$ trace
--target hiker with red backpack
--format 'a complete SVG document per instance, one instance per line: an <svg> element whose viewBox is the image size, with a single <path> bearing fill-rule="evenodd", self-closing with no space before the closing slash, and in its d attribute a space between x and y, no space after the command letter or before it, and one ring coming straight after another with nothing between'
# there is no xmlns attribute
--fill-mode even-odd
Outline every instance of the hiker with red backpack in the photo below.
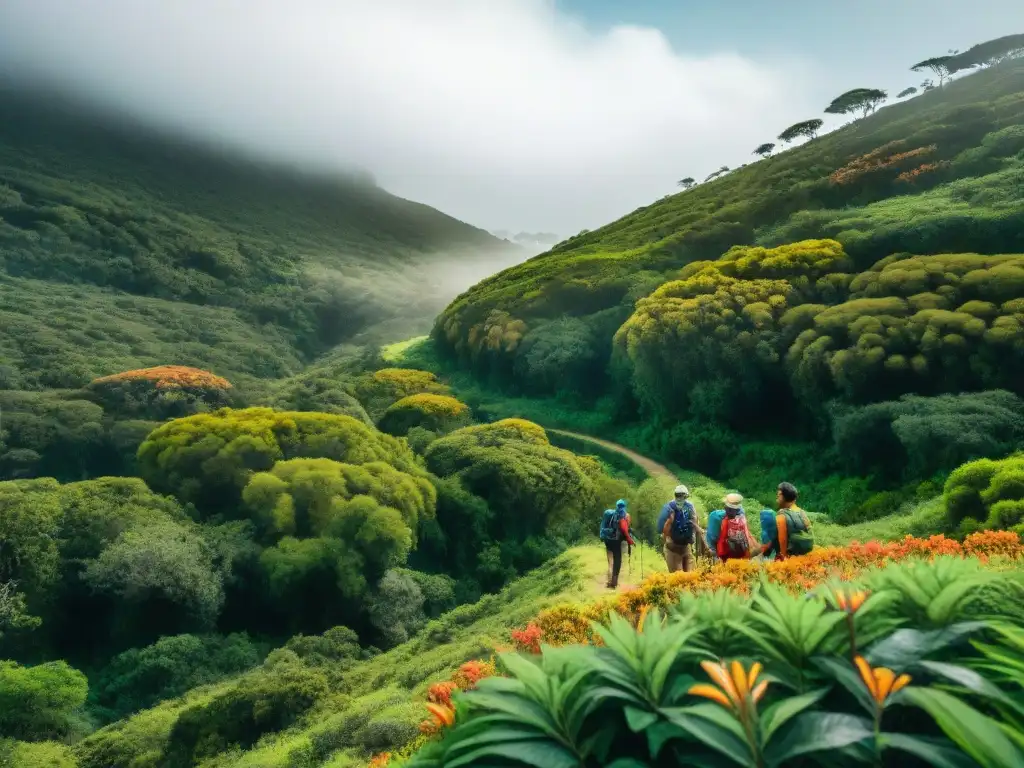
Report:
<svg viewBox="0 0 1024 768"><path fill-rule="evenodd" d="M619 499L614 510L606 510L603 515L600 531L600 538L605 543L608 562L608 576L606 587L613 589L617 588L618 579L622 563L622 546L623 540L627 542L630 555L635 542L631 534L625 500Z"/></svg>
<svg viewBox="0 0 1024 768"><path fill-rule="evenodd" d="M743 497L737 493L729 493L723 499L724 509L712 512L709 518L708 532L706 540L709 547L718 557L722 563L732 559L748 559L753 551L752 539L742 505Z"/></svg>
<svg viewBox="0 0 1024 768"><path fill-rule="evenodd" d="M688 572L693 570L694 562L693 546L700 541L703 535L694 506L688 499L690 492L684 484L675 487L674 498L664 506L658 519L660 532L663 540L664 554L669 573L680 571Z"/></svg>

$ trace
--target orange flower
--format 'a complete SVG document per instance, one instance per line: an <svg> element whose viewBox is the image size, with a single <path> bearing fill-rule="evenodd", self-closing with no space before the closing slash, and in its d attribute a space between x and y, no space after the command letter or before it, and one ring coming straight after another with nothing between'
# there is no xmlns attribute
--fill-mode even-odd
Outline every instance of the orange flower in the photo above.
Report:
<svg viewBox="0 0 1024 768"><path fill-rule="evenodd" d="M879 709L883 708L888 698L896 693L911 681L911 676L904 674L897 677L891 669L881 667L873 669L862 656L855 657L855 663L865 685L875 701Z"/></svg>
<svg viewBox="0 0 1024 768"><path fill-rule="evenodd" d="M833 594L840 609L849 613L856 613L863 604L869 595L869 591L861 590L848 591L843 589L836 589Z"/></svg>
<svg viewBox="0 0 1024 768"><path fill-rule="evenodd" d="M645 605L641 608L639 618L637 624L637 631L642 634L644 624L647 614L650 609L650 605Z"/></svg>
<svg viewBox="0 0 1024 768"><path fill-rule="evenodd" d="M369 763L367 768L385 768L390 762L391 755L387 752L383 752L373 757Z"/></svg>
<svg viewBox="0 0 1024 768"><path fill-rule="evenodd" d="M707 698L734 712L738 716L742 717L763 697L768 685L768 681L756 682L762 668L761 663L754 663L748 673L739 661L733 661L730 668L724 663L705 661L700 665L719 687L707 684L696 684L689 689L688 694Z"/></svg>
<svg viewBox="0 0 1024 768"><path fill-rule="evenodd" d="M449 681L433 684L428 691L427 697L429 702L450 707L452 702L452 695L458 688L456 684Z"/></svg>
<svg viewBox="0 0 1024 768"><path fill-rule="evenodd" d="M455 713L453 709L445 705L428 702L425 706L435 719L439 726L451 727L454 723Z"/></svg>

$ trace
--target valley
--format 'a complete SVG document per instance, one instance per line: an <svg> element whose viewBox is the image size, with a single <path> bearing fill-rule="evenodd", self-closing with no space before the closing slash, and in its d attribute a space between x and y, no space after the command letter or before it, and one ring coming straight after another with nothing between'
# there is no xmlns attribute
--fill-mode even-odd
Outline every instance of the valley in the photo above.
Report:
<svg viewBox="0 0 1024 768"><path fill-rule="evenodd" d="M317 176L169 134L0 82L0 765L28 768L272 768L736 765L1021 766L1024 755L1024 60L1016 50L974 71L712 179L561 242L538 256L432 208L391 195L364 173ZM733 492L742 495L750 549L669 574L658 516L681 482L704 529ZM626 554L617 588L605 586L611 549L598 532L617 499L625 501L636 545ZM780 482L795 483L815 544L803 555L786 552Z"/></svg>

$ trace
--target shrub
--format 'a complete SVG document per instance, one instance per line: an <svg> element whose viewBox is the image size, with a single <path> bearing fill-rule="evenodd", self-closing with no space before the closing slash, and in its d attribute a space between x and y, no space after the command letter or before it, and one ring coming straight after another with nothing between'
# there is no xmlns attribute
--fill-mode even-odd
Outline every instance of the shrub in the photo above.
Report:
<svg viewBox="0 0 1024 768"><path fill-rule="evenodd" d="M362 464L383 461L402 471L415 470L415 458L406 445L348 416L297 412L277 412L267 408L251 408L240 410L223 409L214 413L199 414L170 422L156 429L138 449L139 471L151 487L161 492L174 494L184 502L193 503L204 516L238 514L242 491L254 473L269 470L276 461L295 458L326 458L351 464Z"/></svg>
<svg viewBox="0 0 1024 768"><path fill-rule="evenodd" d="M166 765L174 768L192 766L199 759L213 756L237 744L244 749L250 749L262 735L282 730L292 723L328 692L328 685L322 674L296 663L283 663L264 671L252 672L244 676L228 689L213 696L209 701L187 707L178 717L170 734L165 753Z"/></svg>
<svg viewBox="0 0 1024 768"><path fill-rule="evenodd" d="M370 598L369 613L371 622L388 645L394 646L405 642L422 627L426 619L424 612L424 596L415 579L406 572L388 570L377 585L376 593Z"/></svg>
<svg viewBox="0 0 1024 768"><path fill-rule="evenodd" d="M185 416L230 405L232 401L232 385L228 380L203 370L184 366L167 365L157 367L127 371L93 380L86 389L109 411L124 417L160 420Z"/></svg>
<svg viewBox="0 0 1024 768"><path fill-rule="evenodd" d="M450 396L425 393L405 397L388 407L381 419L379 425L382 430L390 434L401 436L407 435L411 429L417 427L437 433L446 433L470 423L470 412L467 405Z"/></svg>
<svg viewBox="0 0 1024 768"><path fill-rule="evenodd" d="M443 395L447 394L449 388L437 380L436 376L431 372L412 369L392 368L386 368L364 374L355 380L354 391L356 396L374 420L379 419L391 405L408 396L425 393Z"/></svg>
<svg viewBox="0 0 1024 768"><path fill-rule="evenodd" d="M26 740L44 740L62 736L66 732L72 712L84 704L88 691L88 683L85 675L61 661L44 663L36 666L22 666L12 661L0 661L0 730L5 736Z"/></svg>
<svg viewBox="0 0 1024 768"><path fill-rule="evenodd" d="M986 528L1009 529L1018 533L1024 533L1024 455L1016 454L1008 458L997 461L985 459L966 464L958 468L949 476L944 489L944 495L948 517L951 525L963 525L969 521L980 523Z"/></svg>
<svg viewBox="0 0 1024 768"><path fill-rule="evenodd" d="M118 719L141 709L153 706L162 700L174 698L193 688L212 683L255 667L261 662L261 650L244 634L198 636L186 634L164 637L147 647L130 649L113 658L95 681L89 697L107 711L112 719Z"/></svg>

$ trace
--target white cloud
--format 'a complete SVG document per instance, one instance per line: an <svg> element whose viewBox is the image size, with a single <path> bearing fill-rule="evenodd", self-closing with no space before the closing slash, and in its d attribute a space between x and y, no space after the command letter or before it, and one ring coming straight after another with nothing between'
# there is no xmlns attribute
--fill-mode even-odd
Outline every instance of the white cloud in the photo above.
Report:
<svg viewBox="0 0 1024 768"><path fill-rule="evenodd" d="M671 49L660 31L623 26L601 34L591 33L541 0L6 0L0 9L0 64L35 67L76 87L173 126L236 143L265 154L322 167L354 162L371 170L388 190L435 206L482 227L566 233L601 224L669 192L680 176L705 174L721 165L745 162L751 149L796 119L817 113L821 106L806 100L808 74L796 61L768 66L728 53L697 58Z"/></svg>

